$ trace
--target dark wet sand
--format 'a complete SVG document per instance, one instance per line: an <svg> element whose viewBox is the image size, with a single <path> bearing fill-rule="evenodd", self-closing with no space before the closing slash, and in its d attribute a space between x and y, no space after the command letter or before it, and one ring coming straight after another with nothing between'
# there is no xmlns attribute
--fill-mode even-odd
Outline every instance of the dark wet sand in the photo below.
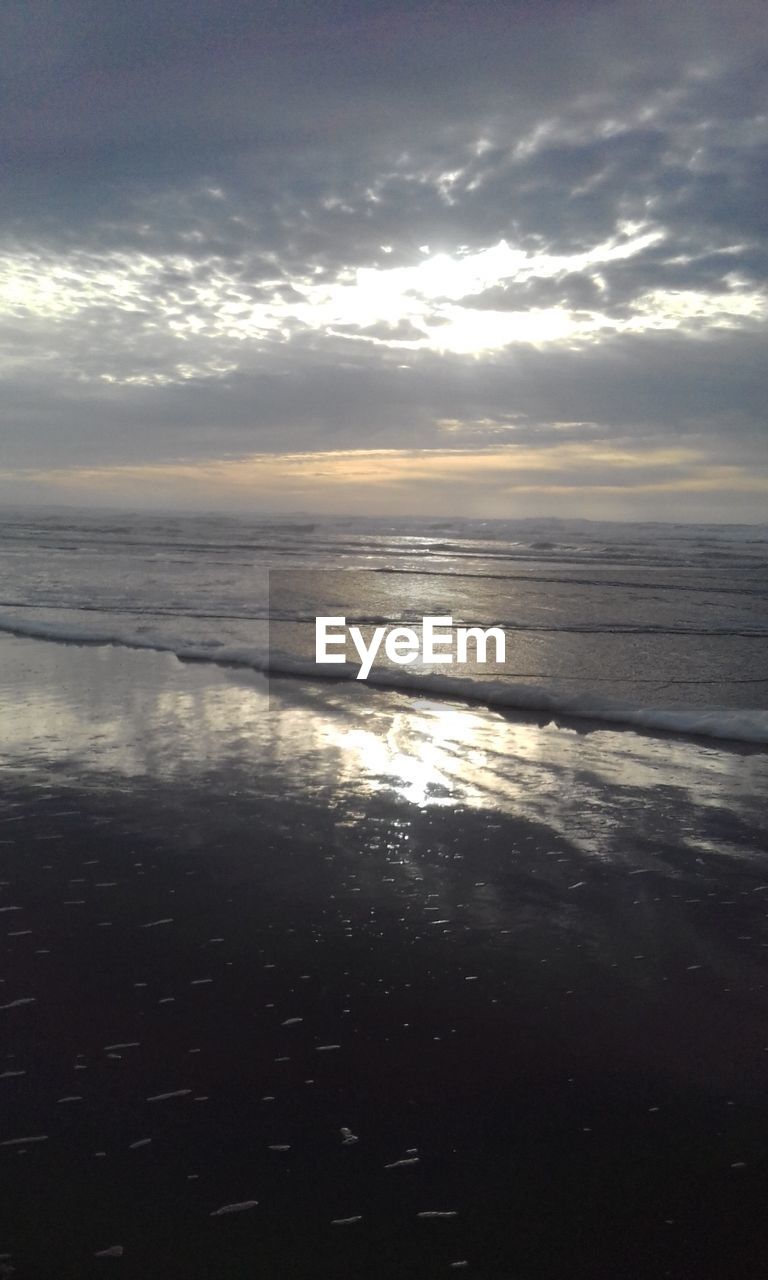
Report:
<svg viewBox="0 0 768 1280"><path fill-rule="evenodd" d="M3 1184L0 1250L17 1277L262 1278L437 1277L454 1273L503 1280L671 1276L697 1280L761 1275L768 1246L768 871L759 790L766 757L610 734L583 742L530 725L525 750L559 755L545 791L513 793L528 759L510 738L506 787L489 755L481 710L467 721L486 753L470 788L447 801L432 782L421 795L387 784L373 748L395 722L365 714L367 756L344 769L305 729L320 708L273 698L214 669L191 669L147 655L91 652L17 641L7 648L0 728L0 1031L0 1162ZM580 761L594 783L572 836L535 815L573 802ZM595 777L597 757L623 751L637 774L616 776ZM459 774L468 764L443 740L440 749ZM494 742L514 729L494 716ZM94 1257L117 1245L123 1257Z"/></svg>

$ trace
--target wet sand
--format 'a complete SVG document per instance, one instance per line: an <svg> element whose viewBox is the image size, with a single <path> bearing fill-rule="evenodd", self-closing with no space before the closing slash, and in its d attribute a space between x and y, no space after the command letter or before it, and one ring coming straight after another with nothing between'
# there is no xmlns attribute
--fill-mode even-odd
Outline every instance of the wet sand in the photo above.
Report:
<svg viewBox="0 0 768 1280"><path fill-rule="evenodd" d="M272 682L210 666L185 666L169 656L11 640L0 644L0 1162L3 1178L0 1274L28 1277L302 1278L475 1276L495 1280L631 1277L736 1278L760 1273L768 1243L768 956L767 755L715 744L561 727L356 688Z"/></svg>

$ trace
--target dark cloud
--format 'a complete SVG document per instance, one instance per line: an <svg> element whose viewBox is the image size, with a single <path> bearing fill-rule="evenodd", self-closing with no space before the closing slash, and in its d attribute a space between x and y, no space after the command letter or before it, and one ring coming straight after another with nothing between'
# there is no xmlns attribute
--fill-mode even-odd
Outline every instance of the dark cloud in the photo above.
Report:
<svg viewBox="0 0 768 1280"><path fill-rule="evenodd" d="M562 305L572 309L578 309L593 306L602 308L604 303L603 292L598 286L594 278L582 272L565 272L551 278L534 278L523 283L496 285L478 294L466 295L461 301L461 305L479 310L519 311L533 307Z"/></svg>
<svg viewBox="0 0 768 1280"><path fill-rule="evenodd" d="M398 367L400 352L381 358L365 344L337 341L335 351L298 339L300 350L289 354L278 347L272 359L262 356L250 369L156 385L82 384L73 373L46 381L17 379L10 388L6 412L20 427L5 444L4 462L30 467L43 459L63 466L72 455L101 464L308 448L445 446L447 421L462 423L462 434L449 443L483 444L489 424L496 424L520 442L544 444L560 437L564 423L584 439L632 440L636 446L702 441L708 452L760 458L764 426L763 336L732 332L708 339L669 334L619 337L582 350L538 350L523 346L489 359L408 352L409 367ZM166 368L160 356L145 372Z"/></svg>

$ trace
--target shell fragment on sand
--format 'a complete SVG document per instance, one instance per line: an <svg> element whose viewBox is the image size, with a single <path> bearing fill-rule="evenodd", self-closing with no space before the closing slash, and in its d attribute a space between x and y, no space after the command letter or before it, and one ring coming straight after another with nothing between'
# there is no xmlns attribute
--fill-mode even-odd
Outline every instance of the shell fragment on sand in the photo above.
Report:
<svg viewBox="0 0 768 1280"><path fill-rule="evenodd" d="M234 1203L225 1205L211 1212L210 1216L220 1216L252 1209L258 1205L258 1201L254 1200L246 1200L248 1201Z"/></svg>

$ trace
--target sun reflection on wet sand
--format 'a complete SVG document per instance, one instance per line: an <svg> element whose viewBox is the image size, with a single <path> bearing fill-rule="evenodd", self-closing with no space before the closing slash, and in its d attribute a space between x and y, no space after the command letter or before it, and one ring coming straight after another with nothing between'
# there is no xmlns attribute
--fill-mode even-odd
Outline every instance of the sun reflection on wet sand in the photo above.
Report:
<svg viewBox="0 0 768 1280"><path fill-rule="evenodd" d="M568 727L473 706L420 699L357 685L311 684L293 680L273 680L212 665L184 664L171 655L107 648L97 650L7 638L2 643L0 750L5 765L17 771L54 766L82 779L187 778L238 761L258 770L259 786L287 796L332 795L350 808L377 794L391 795L418 809L439 807L509 814L548 826L591 857L616 857L644 794L653 789L657 808L671 816L682 799L702 814L726 804L733 814L751 820L768 781L766 755L671 737L656 737L606 728Z"/></svg>

